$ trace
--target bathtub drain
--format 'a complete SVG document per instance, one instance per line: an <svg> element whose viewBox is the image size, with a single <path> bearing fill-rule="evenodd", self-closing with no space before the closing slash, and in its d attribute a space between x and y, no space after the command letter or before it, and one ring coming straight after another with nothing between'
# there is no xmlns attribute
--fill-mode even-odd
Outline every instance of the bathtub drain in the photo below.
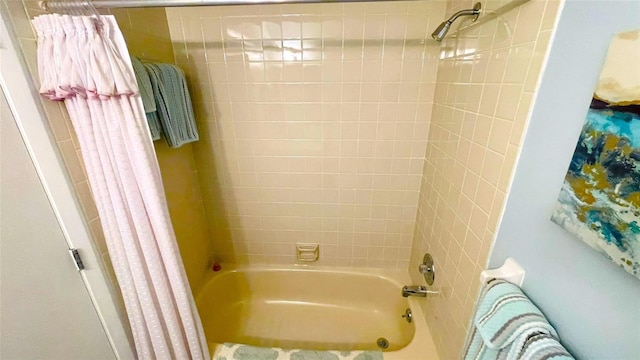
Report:
<svg viewBox="0 0 640 360"><path fill-rule="evenodd" d="M389 346L389 341L385 338L382 337L377 339L377 346L382 349L387 349Z"/></svg>

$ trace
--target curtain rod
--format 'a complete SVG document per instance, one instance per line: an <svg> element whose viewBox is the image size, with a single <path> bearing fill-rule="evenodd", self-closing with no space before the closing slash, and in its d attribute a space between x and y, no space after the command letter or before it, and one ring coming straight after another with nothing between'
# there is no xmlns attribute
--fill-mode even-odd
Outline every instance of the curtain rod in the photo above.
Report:
<svg viewBox="0 0 640 360"><path fill-rule="evenodd" d="M92 6L97 9L116 8L131 8L154 7L179 7L202 6L253 5L282 4L332 3L372 2L387 2L390 0L104 0L82 1L56 0L45 0L40 2L40 7L44 10L49 12L63 10L83 9ZM411 1L422 1L420 0L408 0Z"/></svg>

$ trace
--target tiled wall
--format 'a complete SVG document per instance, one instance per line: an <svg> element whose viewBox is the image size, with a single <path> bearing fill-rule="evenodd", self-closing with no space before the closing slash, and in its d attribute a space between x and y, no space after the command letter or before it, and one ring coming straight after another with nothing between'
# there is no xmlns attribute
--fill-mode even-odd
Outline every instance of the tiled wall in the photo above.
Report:
<svg viewBox="0 0 640 360"><path fill-rule="evenodd" d="M445 2L425 1L352 4L178 8L166 9L177 63L187 70L197 110L196 116L202 139L195 147L206 212L215 243L214 254L218 260L242 263L295 263L294 243L318 243L322 246L319 264L325 265L406 268L408 264L430 117L439 47L427 34L443 19Z"/></svg>
<svg viewBox="0 0 640 360"><path fill-rule="evenodd" d="M441 49L430 132L424 165L416 229L409 270L416 282L424 282L414 270L425 252L430 252L434 257L438 271L435 286L442 292L441 296L427 299L424 310L440 355L442 359L459 359L479 289L479 272L485 268L508 190L529 112L559 4L556 0L532 0L494 20L469 29L458 36L450 36L446 38ZM447 14L472 5L470 1L450 1L448 3Z"/></svg>
<svg viewBox="0 0 640 360"><path fill-rule="evenodd" d="M187 144L177 149L169 148L165 140L161 139L153 143L162 175L164 188L172 222L188 279L192 288L195 289L209 267L212 250L212 244L205 221L204 210L192 144ZM175 63L166 14L164 8L140 8L138 9L113 9L109 12L114 15L126 41L130 54L143 60L168 63Z"/></svg>

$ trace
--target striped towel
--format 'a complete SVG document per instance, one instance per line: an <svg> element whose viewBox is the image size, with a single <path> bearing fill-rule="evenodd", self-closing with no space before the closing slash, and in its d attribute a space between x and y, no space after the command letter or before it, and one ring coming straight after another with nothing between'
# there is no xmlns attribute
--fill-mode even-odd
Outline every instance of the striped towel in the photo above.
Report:
<svg viewBox="0 0 640 360"><path fill-rule="evenodd" d="M131 60L143 105L145 112L151 135L153 140L159 140L161 136L161 129L157 112L152 83L144 66L140 60L135 57L131 57Z"/></svg>
<svg viewBox="0 0 640 360"><path fill-rule="evenodd" d="M556 331L548 322L541 312L522 292L517 286L503 280L492 280L485 288L477 307L470 339L464 354L464 359L554 359L574 359L559 342Z"/></svg>
<svg viewBox="0 0 640 360"><path fill-rule="evenodd" d="M548 334L539 334L528 337L519 352L516 355L518 359L550 359L563 360L574 359L568 352L559 342L556 338Z"/></svg>
<svg viewBox="0 0 640 360"><path fill-rule="evenodd" d="M184 74L181 69L176 66L171 64L151 63L144 63L152 85L158 116L166 141L170 147L176 148L199 139L190 96Z"/></svg>

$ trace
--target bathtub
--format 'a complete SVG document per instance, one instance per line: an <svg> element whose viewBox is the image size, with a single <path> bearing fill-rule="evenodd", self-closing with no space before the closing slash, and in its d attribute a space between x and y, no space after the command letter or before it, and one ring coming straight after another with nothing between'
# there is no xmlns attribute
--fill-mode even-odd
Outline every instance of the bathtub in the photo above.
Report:
<svg viewBox="0 0 640 360"><path fill-rule="evenodd" d="M418 301L427 300L401 297L401 286L408 282L408 275L391 271L382 271L303 267L235 267L223 266L223 271L208 274L196 296L196 301L210 349L213 353L219 344L227 342L266 347L299 348L314 350L383 350L385 359L437 359L428 328L424 322ZM403 316L408 308L412 310L414 320L410 324ZM388 347L380 348L377 341L382 338L386 340Z"/></svg>

